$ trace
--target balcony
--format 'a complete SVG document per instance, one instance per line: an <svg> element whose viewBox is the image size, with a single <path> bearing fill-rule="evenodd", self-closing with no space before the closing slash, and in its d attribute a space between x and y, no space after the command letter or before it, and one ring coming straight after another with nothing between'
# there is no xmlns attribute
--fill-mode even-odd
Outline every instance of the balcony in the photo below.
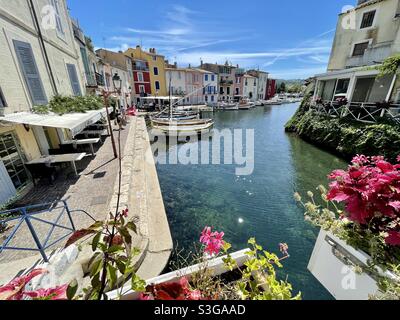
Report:
<svg viewBox="0 0 400 320"><path fill-rule="evenodd" d="M380 63L385 59L391 55L392 51L392 45L391 43L382 46L370 48L368 48L365 52L363 56L359 56L349 57L346 62L346 68L360 67L363 66L372 65Z"/></svg>
<svg viewBox="0 0 400 320"><path fill-rule="evenodd" d="M104 76L101 74L96 72L94 73L90 72L92 73L86 73L87 85L87 87L94 87L105 86Z"/></svg>
<svg viewBox="0 0 400 320"><path fill-rule="evenodd" d="M221 85L233 85L234 81L233 80L221 79L220 82Z"/></svg>

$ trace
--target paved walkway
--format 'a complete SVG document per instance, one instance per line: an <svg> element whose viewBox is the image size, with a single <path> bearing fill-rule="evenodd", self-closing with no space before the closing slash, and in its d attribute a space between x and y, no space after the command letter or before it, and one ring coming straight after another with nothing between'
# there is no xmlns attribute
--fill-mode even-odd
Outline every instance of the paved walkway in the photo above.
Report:
<svg viewBox="0 0 400 320"><path fill-rule="evenodd" d="M60 200L66 200L68 205L71 210L83 210L87 212L97 220L103 220L108 213L110 200L114 190L114 186L118 173L118 160L114 159L111 142L111 138L107 137L103 144L96 151L96 157L89 156L76 165L80 174L79 178L75 177L69 165L51 186L46 180L41 182L35 187L25 196L13 205L14 208L45 203L50 203ZM31 248L35 247L32 237L26 225L24 223L9 246ZM21 259L38 254L38 252L30 251L21 251L7 250L0 254L0 263L3 263ZM82 212L77 212L73 214L73 219L76 229L84 228L93 223L92 219ZM43 223L34 222L34 227L38 233L40 239L43 243L51 226ZM54 222L61 210L57 209L50 212L46 212L38 216L38 218ZM131 129L131 124L128 124L126 128L121 131L121 143L123 152L129 130ZM49 242L50 243L58 238L67 234L67 231L60 228L56 228L52 237ZM63 226L71 226L67 215L63 215L58 223ZM12 231L12 227L5 233L0 235L0 243ZM57 244L56 243L55 247L63 246L66 240ZM114 129L114 135L117 142L118 130Z"/></svg>

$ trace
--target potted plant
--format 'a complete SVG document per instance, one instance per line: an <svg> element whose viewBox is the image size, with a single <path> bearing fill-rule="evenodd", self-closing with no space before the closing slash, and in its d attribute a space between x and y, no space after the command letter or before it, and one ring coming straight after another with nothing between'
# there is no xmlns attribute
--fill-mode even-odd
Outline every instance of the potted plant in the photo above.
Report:
<svg viewBox="0 0 400 320"><path fill-rule="evenodd" d="M323 185L318 187L323 205L318 204L312 192L308 192L309 201L303 201L300 195L296 193L295 198L305 209L305 219L321 229L309 266L310 270L337 299L366 299L376 297L388 296L400 298L400 244L400 164L392 164L387 161L382 157L369 157L357 155L347 170L335 170L329 176L331 183L328 191ZM397 160L400 163L400 155Z"/></svg>
<svg viewBox="0 0 400 320"><path fill-rule="evenodd" d="M253 238L248 241L252 248L229 254L231 245L223 240L224 232L216 232L207 226L202 233L200 240L202 247L201 253L198 259L199 263L180 270L145 281L137 276L133 264L133 257L138 254L138 250L132 247L132 239L129 230L135 232L136 228L133 223L127 220L127 209L107 221L97 222L87 229L79 230L68 240L67 247L88 236L93 236L90 245L94 253L88 263L87 273L90 278L90 286L86 288L77 288L77 281L54 288L30 290L25 289L32 279L47 271L40 269L36 270L31 274L15 279L8 284L0 288L0 299L14 300L29 299L45 299L49 300L70 299L98 300L102 299L143 300L251 300L280 300L301 299L301 294L292 295L292 286L286 281L281 281L277 279L275 268L282 267L281 262L289 257L287 244L280 244L281 258L276 255L263 250Z"/></svg>

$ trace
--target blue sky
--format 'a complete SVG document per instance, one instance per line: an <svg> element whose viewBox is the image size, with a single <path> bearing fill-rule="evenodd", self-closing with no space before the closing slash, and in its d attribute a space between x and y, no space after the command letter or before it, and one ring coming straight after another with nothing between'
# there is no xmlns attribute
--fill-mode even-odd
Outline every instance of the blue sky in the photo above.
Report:
<svg viewBox="0 0 400 320"><path fill-rule="evenodd" d="M68 0L71 15L78 20L85 33L92 38L96 47L103 47L113 50L121 50L141 44L146 49L154 47L172 62L177 61L180 66L199 65L201 60L213 63L223 63L227 60L246 68L258 68L271 73L274 77L284 79L304 78L326 70L337 21L337 16L345 5L354 5L355 0L308 0L304 1L292 0L249 0L245 1L231 0L205 0L197 1L161 0L146 1L126 0Z"/></svg>

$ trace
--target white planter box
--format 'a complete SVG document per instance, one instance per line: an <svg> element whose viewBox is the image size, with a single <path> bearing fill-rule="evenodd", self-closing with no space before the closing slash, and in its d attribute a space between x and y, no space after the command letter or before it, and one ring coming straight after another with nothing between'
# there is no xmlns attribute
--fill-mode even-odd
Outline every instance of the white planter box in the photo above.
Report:
<svg viewBox="0 0 400 320"><path fill-rule="evenodd" d="M191 275L199 271L204 268L204 264L197 264L183 269L166 274L162 275L152 279L146 280L147 285L155 285L167 282L175 281L185 276L187 277L190 282ZM217 258L208 260L207 265L207 269L212 271L212 276L218 276L228 272L224 264L222 259L226 257L221 257ZM249 259L249 256L245 253L250 251L250 249L245 249L234 253L230 256L236 261L239 268L243 266L245 262ZM121 291L124 293L121 298L121 300L138 300L140 293L132 291L129 284ZM111 292L107 293L108 298L112 300L118 298L118 294L121 290L116 290Z"/></svg>
<svg viewBox="0 0 400 320"><path fill-rule="evenodd" d="M365 273L359 274L355 274L353 265L363 266L367 265L367 261L370 260L370 256L363 252L359 251L348 245L343 241L338 238L331 233L321 230L314 248L313 253L309 262L308 268L311 272L326 289L338 300L368 300L369 296L378 293L378 288L375 279ZM395 278L392 273L386 272L387 277Z"/></svg>

